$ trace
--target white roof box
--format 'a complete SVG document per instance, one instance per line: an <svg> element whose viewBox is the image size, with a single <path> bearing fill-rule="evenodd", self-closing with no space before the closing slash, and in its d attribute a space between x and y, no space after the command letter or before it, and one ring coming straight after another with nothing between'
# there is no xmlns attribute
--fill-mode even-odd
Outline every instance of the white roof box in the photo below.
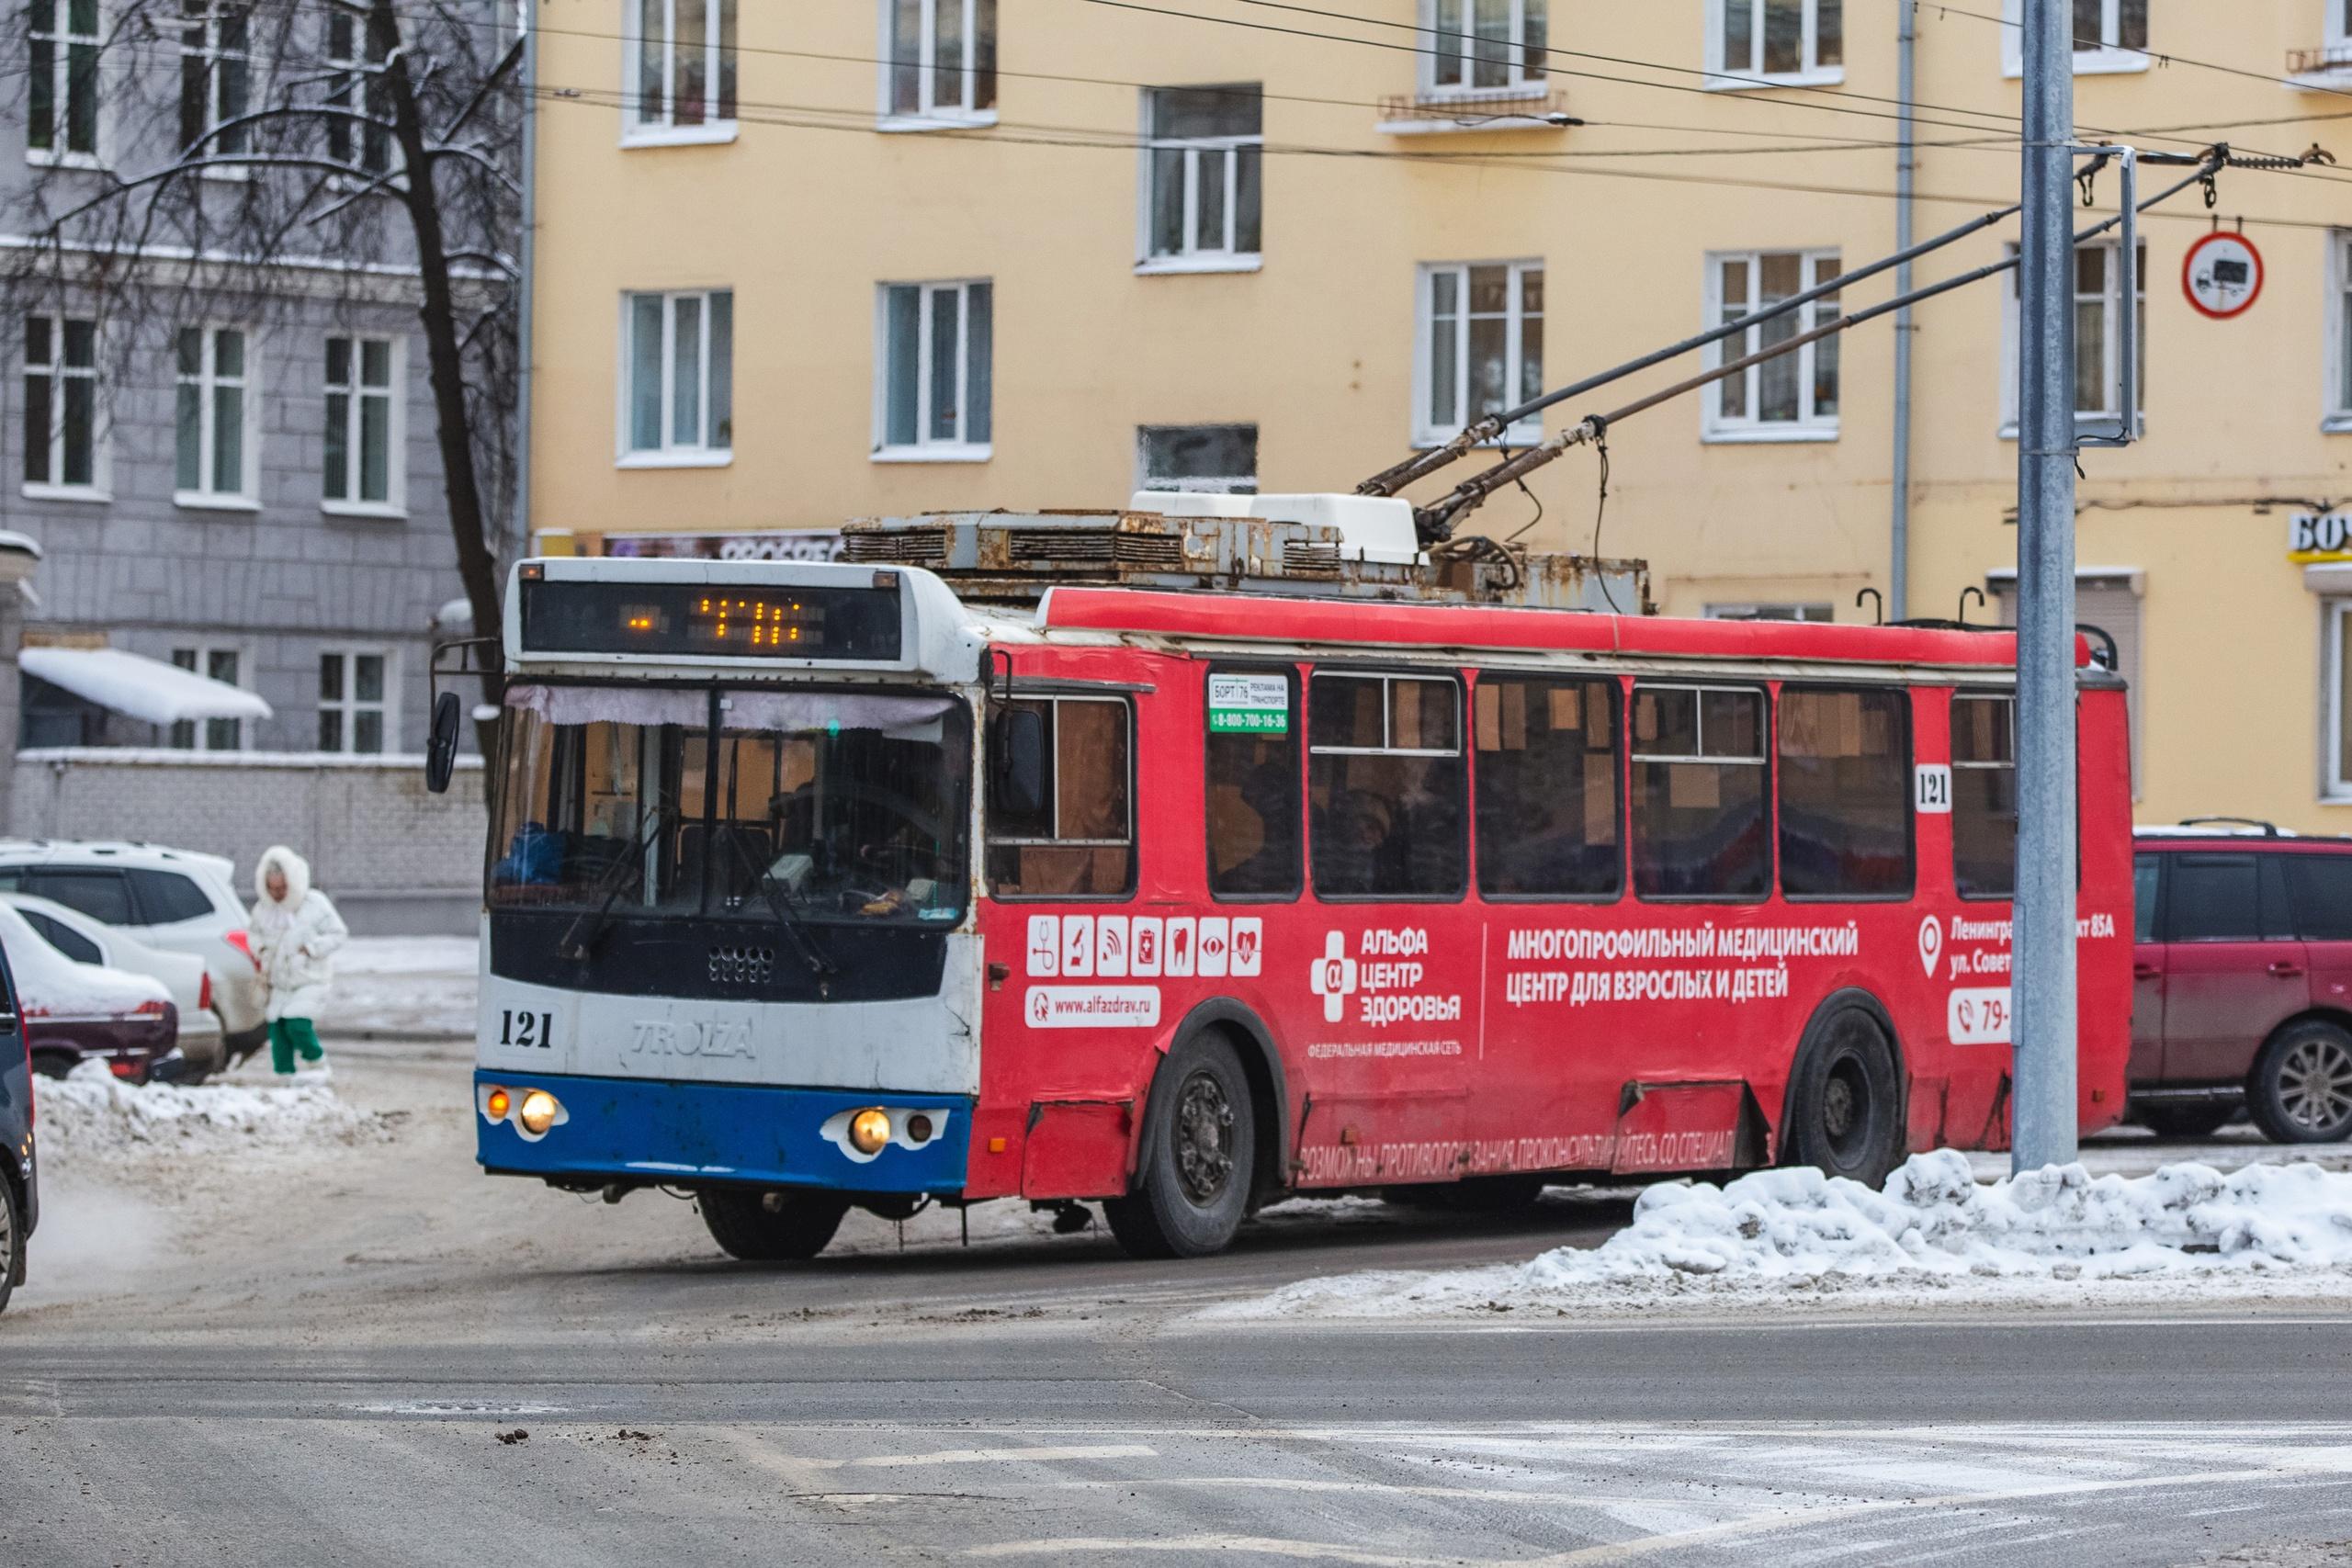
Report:
<svg viewBox="0 0 2352 1568"><path fill-rule="evenodd" d="M1179 517L1254 517L1266 521L1329 527L1341 535L1343 557L1371 562L1408 565L1422 563L1411 503L1400 499L1340 493L1232 495L1140 490L1131 497L1130 510Z"/></svg>

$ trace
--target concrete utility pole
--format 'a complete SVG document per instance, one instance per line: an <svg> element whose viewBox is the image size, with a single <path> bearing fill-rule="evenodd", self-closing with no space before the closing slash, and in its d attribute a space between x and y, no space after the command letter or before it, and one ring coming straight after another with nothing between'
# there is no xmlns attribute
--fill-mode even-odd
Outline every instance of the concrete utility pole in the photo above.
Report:
<svg viewBox="0 0 2352 1568"><path fill-rule="evenodd" d="M2019 1172L2073 1161L2077 1154L2075 879L2075 502L2076 434L2073 402L2072 73L2074 6L2066 0L2024 0L2022 39L2024 98L2020 286L2017 842L2013 985L2013 1168Z"/></svg>

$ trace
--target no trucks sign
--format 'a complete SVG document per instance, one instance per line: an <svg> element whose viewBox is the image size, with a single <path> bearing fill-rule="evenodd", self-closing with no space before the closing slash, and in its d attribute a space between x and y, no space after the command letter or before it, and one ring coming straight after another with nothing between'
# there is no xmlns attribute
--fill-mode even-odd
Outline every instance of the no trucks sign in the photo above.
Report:
<svg viewBox="0 0 2352 1568"><path fill-rule="evenodd" d="M2215 231L2199 239L2189 249L2184 260L2183 287L2191 306L2209 319L2231 320L2247 310L2260 295L2264 276L2264 265L2256 248L2242 233Z"/></svg>

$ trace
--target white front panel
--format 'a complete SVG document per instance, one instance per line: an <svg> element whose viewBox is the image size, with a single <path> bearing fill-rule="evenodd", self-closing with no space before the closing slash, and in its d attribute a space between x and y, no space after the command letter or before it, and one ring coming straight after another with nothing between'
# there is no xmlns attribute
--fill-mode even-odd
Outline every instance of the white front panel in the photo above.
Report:
<svg viewBox="0 0 2352 1568"><path fill-rule="evenodd" d="M632 1078L978 1095L979 1067L979 942L973 934L951 933L940 997L881 1002L765 1003L582 993L484 976L481 994L477 1061L488 1069Z"/></svg>

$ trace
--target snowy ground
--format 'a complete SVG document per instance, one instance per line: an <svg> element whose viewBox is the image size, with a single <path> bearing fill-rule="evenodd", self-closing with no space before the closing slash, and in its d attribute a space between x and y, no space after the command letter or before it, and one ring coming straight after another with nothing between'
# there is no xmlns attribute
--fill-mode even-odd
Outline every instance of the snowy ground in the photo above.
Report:
<svg viewBox="0 0 2352 1568"><path fill-rule="evenodd" d="M476 1027L478 941L471 937L356 938L336 955L334 979L323 1016L318 1021L322 1036L367 1039L412 1039L471 1036Z"/></svg>
<svg viewBox="0 0 2352 1568"><path fill-rule="evenodd" d="M1583 1317L1815 1301L1853 1306L1992 1303L2073 1305L2250 1298L2352 1301L2352 1175L2309 1164L2253 1163L2226 1175L2207 1164L2175 1162L2144 1176L2094 1175L2079 1165L1980 1182L1965 1155L1946 1149L1911 1157L1880 1190L1804 1168L1757 1172L1721 1187L1703 1182L1658 1184L1641 1193L1630 1225L1596 1248L1556 1248L1525 1263L1438 1273L1363 1273L1299 1283L1255 1301L1209 1308L1211 1317L1420 1317L1528 1313Z"/></svg>

